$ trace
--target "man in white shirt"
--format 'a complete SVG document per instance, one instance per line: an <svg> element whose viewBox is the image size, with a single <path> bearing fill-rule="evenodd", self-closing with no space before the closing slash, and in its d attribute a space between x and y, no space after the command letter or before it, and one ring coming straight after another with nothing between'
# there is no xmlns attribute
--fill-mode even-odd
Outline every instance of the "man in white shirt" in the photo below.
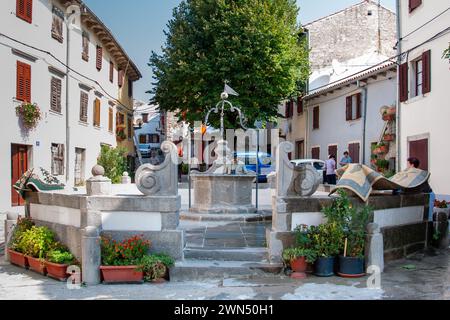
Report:
<svg viewBox="0 0 450 320"><path fill-rule="evenodd" d="M326 167L327 183L330 185L336 185L336 159L335 155L330 155L328 160L326 162Z"/></svg>

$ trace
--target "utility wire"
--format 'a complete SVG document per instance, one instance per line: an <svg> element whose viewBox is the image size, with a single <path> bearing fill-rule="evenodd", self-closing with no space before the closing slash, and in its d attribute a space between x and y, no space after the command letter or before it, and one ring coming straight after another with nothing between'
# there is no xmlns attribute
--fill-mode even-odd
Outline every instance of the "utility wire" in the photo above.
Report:
<svg viewBox="0 0 450 320"><path fill-rule="evenodd" d="M46 54L50 56L62 65L67 68L71 71L88 80L96 84L103 92L103 93L114 101L120 106L126 109L127 111L134 112L134 109L130 109L130 108L124 105L117 99L108 93L99 82L81 73L67 65L53 54L50 52L36 47L25 43L2 33L0 33L0 37L1 36L15 42L27 47ZM127 67L128 69L128 64Z"/></svg>
<svg viewBox="0 0 450 320"><path fill-rule="evenodd" d="M404 39L418 31L424 27L438 18L444 14L448 11L450 11L450 7L448 7L448 8L436 16L419 27L412 31L406 35L400 38L400 41L404 40Z"/></svg>

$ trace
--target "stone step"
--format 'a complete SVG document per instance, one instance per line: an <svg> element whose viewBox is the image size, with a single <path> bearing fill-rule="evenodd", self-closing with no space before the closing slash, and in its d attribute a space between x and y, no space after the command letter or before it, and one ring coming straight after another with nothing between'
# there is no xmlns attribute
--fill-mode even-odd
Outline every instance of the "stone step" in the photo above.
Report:
<svg viewBox="0 0 450 320"><path fill-rule="evenodd" d="M184 251L184 255L185 259L209 260L224 261L237 261L260 262L268 262L268 253L266 248L251 248L229 249L215 249L207 248L209 249L201 248L186 248Z"/></svg>
<svg viewBox="0 0 450 320"><path fill-rule="evenodd" d="M281 272L283 267L282 264L274 264L259 262L237 261L209 261L194 259L185 259L184 261L176 262L175 266L170 269L170 280L175 282L180 281L190 281L216 279L239 278L248 278L257 277L272 276Z"/></svg>
<svg viewBox="0 0 450 320"><path fill-rule="evenodd" d="M208 214L200 213L184 212L180 212L180 219L188 221L196 221L200 222L204 221L227 222L250 222L267 221L271 221L272 217L272 212L268 210L264 210L254 214L245 213L241 214Z"/></svg>

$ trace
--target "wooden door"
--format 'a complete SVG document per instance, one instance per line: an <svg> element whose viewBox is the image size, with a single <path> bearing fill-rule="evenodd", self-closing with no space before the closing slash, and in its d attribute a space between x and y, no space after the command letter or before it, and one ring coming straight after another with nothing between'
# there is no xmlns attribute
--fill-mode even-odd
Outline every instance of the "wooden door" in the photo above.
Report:
<svg viewBox="0 0 450 320"><path fill-rule="evenodd" d="M417 158L420 162L419 170L420 169L427 171L429 170L428 157L428 150L429 144L428 139L421 139L423 140L410 141L409 144L409 157L413 157Z"/></svg>
<svg viewBox="0 0 450 320"><path fill-rule="evenodd" d="M329 155L333 155L337 158L336 159L338 158L338 153L337 155L338 149L337 145L332 145L328 147L328 155L331 156Z"/></svg>
<svg viewBox="0 0 450 320"><path fill-rule="evenodd" d="M357 164L360 163L360 144L358 143L351 143L353 144L349 144L349 154L352 160L352 162Z"/></svg>
<svg viewBox="0 0 450 320"><path fill-rule="evenodd" d="M12 206L21 206L25 205L25 200L14 190L13 186L22 176L28 169L28 147L24 145L20 145L12 144L11 147L11 202Z"/></svg>
<svg viewBox="0 0 450 320"><path fill-rule="evenodd" d="M301 141L297 141L296 144L296 159L304 159L305 153L304 145L304 141L303 140Z"/></svg>

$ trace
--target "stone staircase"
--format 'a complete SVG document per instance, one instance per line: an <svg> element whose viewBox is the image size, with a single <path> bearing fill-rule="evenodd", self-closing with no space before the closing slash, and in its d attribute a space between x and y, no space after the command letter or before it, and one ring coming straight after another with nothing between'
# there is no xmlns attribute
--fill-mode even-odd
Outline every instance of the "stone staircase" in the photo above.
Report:
<svg viewBox="0 0 450 320"><path fill-rule="evenodd" d="M186 245L184 252L185 259L176 263L170 271L171 281L179 281L208 280L212 279L221 280L228 278L238 278L269 277L282 272L283 264L269 263L268 256L268 251L265 247L265 229L271 225L267 222L227 221L188 221L181 222L181 227L185 229Z"/></svg>

